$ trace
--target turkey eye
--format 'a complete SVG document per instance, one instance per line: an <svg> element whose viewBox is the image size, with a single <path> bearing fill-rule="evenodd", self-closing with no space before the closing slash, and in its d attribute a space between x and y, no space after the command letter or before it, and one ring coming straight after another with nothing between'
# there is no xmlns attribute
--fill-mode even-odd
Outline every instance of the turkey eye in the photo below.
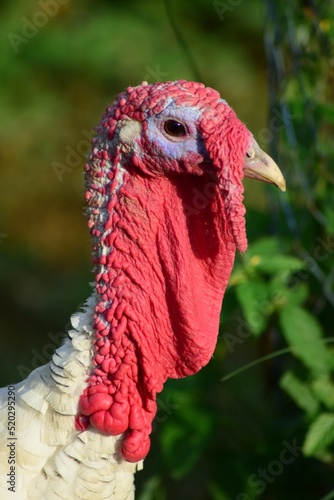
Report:
<svg viewBox="0 0 334 500"><path fill-rule="evenodd" d="M174 137L181 137L185 135L186 135L186 129L184 125L178 121L174 120L170 119L172 120L167 120L164 124L164 129L167 134Z"/></svg>

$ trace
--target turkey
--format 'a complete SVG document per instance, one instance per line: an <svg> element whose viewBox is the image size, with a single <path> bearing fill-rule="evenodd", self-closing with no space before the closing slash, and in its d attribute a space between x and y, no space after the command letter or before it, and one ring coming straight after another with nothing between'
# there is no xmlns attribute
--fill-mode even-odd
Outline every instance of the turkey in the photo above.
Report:
<svg viewBox="0 0 334 500"><path fill-rule="evenodd" d="M244 252L247 246L245 227L242 180L245 176L272 183L285 190L285 181L275 162L260 149L250 132L216 91L200 83L181 81L150 84L145 82L118 95L113 105L108 107L96 131L88 161L85 167L85 195L88 224L92 239L94 274L93 292L83 309L72 316L70 329L62 346L56 350L49 363L33 371L26 380L1 390L0 499L97 499L128 500L134 498L134 472L140 469L150 447L150 432L157 408L156 398L167 378L181 378L195 373L208 363L216 345L222 300L237 250Z"/></svg>

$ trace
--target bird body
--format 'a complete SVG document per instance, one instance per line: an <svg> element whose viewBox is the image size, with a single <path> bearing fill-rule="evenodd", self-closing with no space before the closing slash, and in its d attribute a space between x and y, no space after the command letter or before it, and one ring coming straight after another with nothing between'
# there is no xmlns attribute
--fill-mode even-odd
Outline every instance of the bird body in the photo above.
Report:
<svg viewBox="0 0 334 500"><path fill-rule="evenodd" d="M116 449L119 436L107 436L91 428L84 432L74 431L74 420L77 413L78 399L85 386L85 380L91 364L92 322L94 307L94 296L88 300L84 311L72 316L72 327L64 344L56 350L49 363L33 371L28 378L15 386L15 412L16 428L14 435L10 435L6 424L0 435L1 498L36 499L69 499L102 498L120 500L133 498L133 475L138 465L123 461L121 469L116 454ZM7 475L10 470L8 446L10 442L14 443L15 455L14 459L15 469L14 491L10 489L10 481ZM7 388L0 390L0 422L5 423L8 417L7 406Z"/></svg>
<svg viewBox="0 0 334 500"><path fill-rule="evenodd" d="M17 415L16 442L16 493L20 499L133 499L133 476L149 451L151 426L156 412L156 397L167 378L180 378L197 372L210 360L216 343L221 305L234 260L236 250L245 251L247 246L245 228L242 179L244 175L275 183L285 190L284 179L275 163L259 149L251 134L217 92L200 84L183 80L128 88L103 115L85 170L85 186L88 224L93 241L94 291L83 310L72 317L72 327L64 344L56 351L48 364L33 371L28 378L16 386L15 401ZM6 444L9 437L5 428L0 437L0 498L14 498L6 480L8 451ZM0 393L1 409L0 422L7 422L7 392L4 388Z"/></svg>

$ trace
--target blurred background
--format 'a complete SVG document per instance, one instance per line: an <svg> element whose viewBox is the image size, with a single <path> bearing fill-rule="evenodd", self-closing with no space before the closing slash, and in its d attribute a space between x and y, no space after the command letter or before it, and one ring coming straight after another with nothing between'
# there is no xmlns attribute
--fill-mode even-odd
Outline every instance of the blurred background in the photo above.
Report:
<svg viewBox="0 0 334 500"><path fill-rule="evenodd" d="M217 89L247 125L263 148L275 158L287 178L288 192L280 195L273 187L245 181L249 251L238 258L224 302L220 335L213 360L198 374L185 380L169 381L158 399L159 409L154 426L151 452L136 480L138 500L162 500L191 498L195 500L302 499L328 500L334 497L334 426L333 341L334 165L334 9L332 1L214 0L172 0L116 1L100 0L3 0L0 6L1 46L0 71L1 148L0 187L0 302L1 385L22 380L34 368L47 362L69 326L69 318L91 293L90 239L83 213L83 167L94 129L104 110L126 86L155 81L181 79L199 80ZM248 364L264 357L264 361L247 369Z"/></svg>

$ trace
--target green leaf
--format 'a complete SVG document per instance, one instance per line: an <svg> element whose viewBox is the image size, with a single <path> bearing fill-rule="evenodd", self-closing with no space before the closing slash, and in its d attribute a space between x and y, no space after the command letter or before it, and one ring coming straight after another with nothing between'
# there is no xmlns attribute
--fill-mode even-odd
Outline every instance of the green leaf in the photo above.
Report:
<svg viewBox="0 0 334 500"><path fill-rule="evenodd" d="M273 310L273 305L268 299L268 285L262 281L253 279L253 280L242 283L236 287L236 292L237 298L242 308L247 324L254 335L258 335L263 332L267 324L267 319Z"/></svg>
<svg viewBox="0 0 334 500"><path fill-rule="evenodd" d="M292 282L290 279L290 271L284 272L284 271L274 275L269 284L270 290L270 298L274 304L276 309L280 309L288 305L293 305L297 306L303 304L307 297L309 293L309 289L307 285L296 278Z"/></svg>
<svg viewBox="0 0 334 500"><path fill-rule="evenodd" d="M149 478L147 482L143 486L140 494L136 496L137 500L152 500L153 497L156 500L166 500L166 493L163 486L162 482L162 478L156 475Z"/></svg>
<svg viewBox="0 0 334 500"><path fill-rule="evenodd" d="M279 243L276 238L265 238L256 242L252 245L249 248L243 259L246 269L253 268L269 274L273 274L282 271L294 272L303 268L304 264L300 259L292 256L282 255Z"/></svg>
<svg viewBox="0 0 334 500"><path fill-rule="evenodd" d="M203 455L204 451L208 444L212 430L212 420L210 415L203 410L202 412L198 407L190 406L180 413L180 418L165 422L162 428L161 435L161 442L163 454L170 473L175 479L182 477L191 470L197 460Z"/></svg>
<svg viewBox="0 0 334 500"><path fill-rule="evenodd" d="M275 238L270 237L266 238L263 238L250 245L245 256L251 258L255 256L273 256L279 253L279 241Z"/></svg>
<svg viewBox="0 0 334 500"><path fill-rule="evenodd" d="M248 278L247 274L244 269L239 266L236 266L232 273L229 281L228 284L229 287L236 286L243 282L248 281L249 277Z"/></svg>
<svg viewBox="0 0 334 500"><path fill-rule="evenodd" d="M303 304L307 298L309 294L309 288L306 284L302 283L298 284L300 285L288 289L287 297L287 301L290 305L299 306Z"/></svg>
<svg viewBox="0 0 334 500"><path fill-rule="evenodd" d="M230 496L229 496L222 491L220 485L216 484L217 483L210 482L208 486L209 491L211 500L230 500Z"/></svg>
<svg viewBox="0 0 334 500"><path fill-rule="evenodd" d="M290 273L298 271L304 267L304 263L299 259L295 257L282 255L269 255L267 256L258 256L258 259L256 263L256 268L264 272L269 274L273 274L282 271L290 271ZM253 259L255 261L256 256L254 256Z"/></svg>
<svg viewBox="0 0 334 500"><path fill-rule="evenodd" d="M329 377L322 377L317 379L313 382L312 387L314 393L319 400L330 410L334 410L334 385L332 381L331 381Z"/></svg>
<svg viewBox="0 0 334 500"><path fill-rule="evenodd" d="M327 231L331 234L334 234L334 211L333 207L327 205L327 206L324 207L324 212L326 219L326 227Z"/></svg>
<svg viewBox="0 0 334 500"><path fill-rule="evenodd" d="M331 361L329 353L325 345L322 340L322 331L320 326L315 317L305 310L298 306L290 305L280 311L280 322L284 336L293 349L294 354L303 361L303 363L317 375L324 374L328 374L330 370Z"/></svg>
<svg viewBox="0 0 334 500"><path fill-rule="evenodd" d="M280 386L295 402L308 416L312 417L318 412L319 404L313 395L309 387L304 383L291 371L287 371L280 380Z"/></svg>
<svg viewBox="0 0 334 500"><path fill-rule="evenodd" d="M305 440L303 447L304 454L307 456L312 456L320 454L327 450L325 449L334 442L334 413L323 413L318 417L310 427Z"/></svg>

